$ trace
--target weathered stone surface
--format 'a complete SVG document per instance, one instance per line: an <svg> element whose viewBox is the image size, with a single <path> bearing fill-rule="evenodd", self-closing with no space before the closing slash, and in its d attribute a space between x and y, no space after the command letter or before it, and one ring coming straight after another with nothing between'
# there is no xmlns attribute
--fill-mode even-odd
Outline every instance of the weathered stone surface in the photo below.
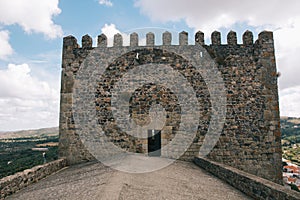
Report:
<svg viewBox="0 0 300 200"><path fill-rule="evenodd" d="M179 45L188 45L188 33L184 31L182 31L179 35Z"/></svg>
<svg viewBox="0 0 300 200"><path fill-rule="evenodd" d="M137 33L133 33L131 34L130 35L130 46L138 46L139 41L138 34Z"/></svg>
<svg viewBox="0 0 300 200"><path fill-rule="evenodd" d="M247 30L243 35L243 44L246 45L252 45L253 43L253 33L252 32Z"/></svg>
<svg viewBox="0 0 300 200"><path fill-rule="evenodd" d="M155 37L154 33L150 33L152 32L146 34L146 46L154 46L155 42Z"/></svg>
<svg viewBox="0 0 300 200"><path fill-rule="evenodd" d="M92 44L93 44L92 38L88 35L86 35L82 37L82 48L92 48Z"/></svg>
<svg viewBox="0 0 300 200"><path fill-rule="evenodd" d="M217 31L214 31L211 36L211 39L212 45L220 45L221 43L221 33Z"/></svg>
<svg viewBox="0 0 300 200"><path fill-rule="evenodd" d="M152 199L187 199L192 200L205 199L216 200L223 199L238 200L251 199L239 191L191 163L179 161L163 169L154 172L141 174L130 174L117 171L110 169L99 163L86 163L69 167L47 178L29 186L23 190L7 198L7 200L15 200L19 199L34 200L39 200L43 199L52 200L62 199L67 200L81 199L90 200L129 200Z"/></svg>
<svg viewBox="0 0 300 200"><path fill-rule="evenodd" d="M113 46L116 47L122 47L123 43L123 39L121 34L119 33L118 33L114 35L114 41Z"/></svg>
<svg viewBox="0 0 300 200"><path fill-rule="evenodd" d="M107 47L107 36L104 34L102 34L98 36L97 47Z"/></svg>
<svg viewBox="0 0 300 200"><path fill-rule="evenodd" d="M237 45L237 37L236 32L232 31L230 31L227 36L227 44L230 45Z"/></svg>
<svg viewBox="0 0 300 200"><path fill-rule="evenodd" d="M201 45L202 45L206 44L204 42L204 33L200 31L198 31L195 35L195 43L197 43Z"/></svg>
<svg viewBox="0 0 300 200"><path fill-rule="evenodd" d="M172 39L172 34L169 32L164 32L163 35L163 45L171 45Z"/></svg>
<svg viewBox="0 0 300 200"><path fill-rule="evenodd" d="M267 180L239 170L225 165L220 163L217 163L205 158L196 157L194 161L197 165L221 179L246 194L255 199L263 200L268 199L283 199L296 200L300 199L300 193L289 189L283 186Z"/></svg>

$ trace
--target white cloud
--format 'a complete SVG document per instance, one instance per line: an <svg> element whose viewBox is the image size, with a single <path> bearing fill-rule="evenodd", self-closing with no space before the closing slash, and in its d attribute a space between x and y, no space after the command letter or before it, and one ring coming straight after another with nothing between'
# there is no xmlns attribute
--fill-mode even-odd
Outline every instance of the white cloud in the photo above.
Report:
<svg viewBox="0 0 300 200"><path fill-rule="evenodd" d="M5 30L1 31L0 32L0 59L5 59L5 58L13 53L13 50L10 44L9 43L9 32Z"/></svg>
<svg viewBox="0 0 300 200"><path fill-rule="evenodd" d="M99 4L108 6L109 7L113 6L113 3L109 0L99 0Z"/></svg>
<svg viewBox="0 0 300 200"><path fill-rule="evenodd" d="M57 126L58 124L59 96L59 89L51 87L49 83L41 80L31 75L31 68L26 64L17 65L13 64L9 64L7 68L3 70L0 70L0 108L1 112L0 119L0 130L30 129L35 128Z"/></svg>
<svg viewBox="0 0 300 200"><path fill-rule="evenodd" d="M130 44L130 34L134 32L136 32L139 36L139 45L141 46L146 45L146 39L145 35L149 32L154 30L150 28L140 29L134 29L129 32L122 32L117 28L115 24L106 24L101 28L101 32L107 36L108 42L108 47L113 46L113 43L114 35L119 33L120 34L122 35L123 41L123 45L125 46L129 46Z"/></svg>
<svg viewBox="0 0 300 200"><path fill-rule="evenodd" d="M136 0L135 6L139 7L142 13L148 16L153 20L163 22L185 20L189 27L205 31L209 31L223 27L227 28L233 25L237 22L245 22L251 26L262 26L269 25L278 27L286 24L288 20L293 19L293 17L299 13L300 1L296 0L291 0L287 3L280 1L268 0L262 1L258 0L250 1L228 0L222 3L218 0L191 0L187 1L177 0L166 0L162 1L158 0Z"/></svg>
<svg viewBox="0 0 300 200"><path fill-rule="evenodd" d="M287 2L270 0L261 1L257 0L251 1L228 0L223 3L217 0L205 1L207 0L191 0L187 1L177 0L166 0L162 1L156 0L136 0L135 5L144 14L154 21L163 22L175 22L184 20L189 27L195 30L200 30L205 32L206 37L210 35L212 31L222 28L231 29L234 25L250 26L257 31L266 29L274 31L275 47L276 52L277 66L282 75L279 79L279 84L281 99L281 112L285 115L290 114L294 116L295 112L300 118L300 99L297 93L300 93L299 65L300 61L299 53L300 51L300 12L299 14L300 1L296 0L291 0ZM284 105L291 105L289 107Z"/></svg>
<svg viewBox="0 0 300 200"><path fill-rule="evenodd" d="M61 11L58 6L59 0L2 0L0 3L0 24L7 25L19 24L23 28L26 33L31 33L33 32L38 33L42 33L51 39L58 37L62 35L62 29L59 25L55 24L52 18L60 13Z"/></svg>
<svg viewBox="0 0 300 200"><path fill-rule="evenodd" d="M280 82L280 88L283 89L290 87L297 86L295 85L300 85L299 77L298 73L300 65L299 66L300 60L299 56L300 48L300 36L299 38L300 30L300 16L294 18L292 22L291 22L286 26L279 29L274 32L275 45L277 62L278 68L282 75L279 80Z"/></svg>
<svg viewBox="0 0 300 200"><path fill-rule="evenodd" d="M281 90L280 93L280 100L281 116L298 117L300 116L300 106L299 102L300 98L300 86L296 86L296 87L289 88Z"/></svg>
<svg viewBox="0 0 300 200"><path fill-rule="evenodd" d="M117 29L115 24L105 24L101 29L102 33L106 35L108 37L112 38L115 34L120 33L122 33Z"/></svg>
<svg viewBox="0 0 300 200"><path fill-rule="evenodd" d="M129 45L130 37L130 35L123 33L116 28L115 24L106 24L101 28L101 32L107 36L108 42L108 46L113 46L113 41L114 35L119 33L120 34L122 35L123 41L123 45L125 46Z"/></svg>

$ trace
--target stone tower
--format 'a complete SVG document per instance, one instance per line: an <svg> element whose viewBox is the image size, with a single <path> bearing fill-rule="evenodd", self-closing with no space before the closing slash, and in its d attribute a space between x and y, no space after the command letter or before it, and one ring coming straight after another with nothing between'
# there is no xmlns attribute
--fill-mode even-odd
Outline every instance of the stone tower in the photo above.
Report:
<svg viewBox="0 0 300 200"><path fill-rule="evenodd" d="M200 31L195 34L195 45L188 45L188 35L185 31L179 34L179 45L172 45L172 34L166 31L162 37L162 45L155 45L155 34L147 33L145 46L139 46L138 34L134 33L130 35L130 46L124 46L121 34L115 35L113 47L107 47L107 39L105 35L99 35L97 48L92 46L92 38L87 35L83 36L81 48L73 36L64 37L63 44L61 90L59 156L66 157L69 164L95 159L83 143L75 119L79 114L74 111L74 94L77 90L74 85L78 84L79 77L86 77L87 81L95 73L99 75L96 82L92 105L95 111L94 119L109 140L118 147L130 152L150 155L153 149L158 150L158 156L180 159L190 161L198 154L204 144L208 131L213 135L222 120L222 126L216 142L208 153L207 157L215 161L224 163L250 173L278 183L282 181L281 166L281 139L278 100L277 75L274 51L273 33L266 31L260 33L257 40L253 43L253 33L247 30L243 35L243 44L237 44L236 32L230 31L227 36L227 44L221 44L221 33L216 31L211 34L211 44L207 45L204 41L204 34ZM157 66L162 68L166 66L172 71L179 74L189 82L186 86L192 88L197 100L195 109L199 115L197 123L193 123L197 128L189 143L185 146L185 133L180 128L183 118L191 122L191 117L184 112L184 107L176 92L162 84L155 83L154 79L127 93L122 93L128 101L130 119L140 126L149 125L148 137L141 138L130 135L120 129L114 117L114 112L118 113L117 105L112 104L113 89L121 78L126 78L125 74L136 68L140 70ZM154 105L159 110L163 110L167 120L162 126L158 125L161 116L157 116L157 123L150 127L149 116ZM84 63L91 54L94 58L100 58L99 62L92 66L96 61ZM85 134L98 134L96 129L90 128ZM221 98L226 104L219 107L213 102L219 102ZM163 148L174 141L176 148ZM90 86L80 83L81 90ZM212 59L213 64L204 59L208 56ZM185 151L178 157L174 156L181 150ZM152 147L150 139L157 142ZM200 67L198 71L196 69L197 61ZM190 104L186 103L189 110Z"/></svg>

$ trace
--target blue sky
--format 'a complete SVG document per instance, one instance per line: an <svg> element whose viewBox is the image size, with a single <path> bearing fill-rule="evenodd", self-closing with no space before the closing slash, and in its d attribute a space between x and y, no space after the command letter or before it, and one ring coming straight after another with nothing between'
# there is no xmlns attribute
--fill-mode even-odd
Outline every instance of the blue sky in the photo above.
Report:
<svg viewBox="0 0 300 200"><path fill-rule="evenodd" d="M168 30L175 34L184 30L189 32L191 41L196 30L202 30L206 35L206 43L210 43L209 35L215 30L222 31L222 39L225 44L226 35L231 29L237 32L239 42L244 31L249 30L253 31L256 39L259 32L266 29L274 32L277 66L282 75L279 79L281 116L289 116L300 117L300 81L299 77L300 49L300 11L300 1L294 0L287 2L271 0L260 1L256 0L243 2L236 0L219 1L215 0L132 0L123 1L111 0L81 0L77 1L65 0L0 0L0 131L27 129L58 126L62 37L69 35L73 35L77 38L79 43L83 35L88 34L94 38L103 32L107 34L111 41L114 33L123 33L124 43L128 42L128 34L134 31L142 33L145 27L160 34L163 30Z"/></svg>

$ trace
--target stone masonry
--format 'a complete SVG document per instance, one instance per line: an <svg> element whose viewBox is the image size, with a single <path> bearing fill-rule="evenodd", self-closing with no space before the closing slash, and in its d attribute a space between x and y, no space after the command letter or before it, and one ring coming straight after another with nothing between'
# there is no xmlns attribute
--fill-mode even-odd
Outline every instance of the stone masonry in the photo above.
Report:
<svg viewBox="0 0 300 200"><path fill-rule="evenodd" d="M19 172L13 175L8 176L1 179L0 180L0 198L1 200L10 195L24 188L33 183L37 182L42 179L54 173L55 173L65 167L66 167L66 160L63 158L45 164L36 166L30 169L27 169L22 172Z"/></svg>
<svg viewBox="0 0 300 200"><path fill-rule="evenodd" d="M225 88L226 105L225 122L220 136L212 151L206 156L211 160L229 165L238 169L278 183L282 182L281 163L281 137L279 119L277 76L274 49L273 33L266 31L260 33L257 40L253 43L253 33L247 30L243 35L243 44L237 44L236 32L230 31L227 36L227 44L221 44L221 33L216 31L211 34L211 45L204 44L204 34L200 31L195 34L195 45L188 45L188 33L184 32L179 34L179 45L173 45L171 34L166 31L163 35L163 45L155 45L155 34L147 33L146 46L139 46L138 36L135 32L130 35L130 46L123 46L123 40L120 34L115 35L113 47L107 47L107 37L103 34L98 36L97 48L92 46L92 38L87 35L83 36L81 48L73 36L65 37L63 41L60 123L59 155L67 159L68 165L95 159L82 143L74 117L74 85L76 81L78 71L82 68L90 68L83 64L85 59L96 50L100 52L94 56L104 57L108 54L113 55L101 64L105 67L104 73L99 77L94 95L94 108L96 112L96 120L112 143L128 152L148 154L148 138L144 139L132 136L121 130L113 116L112 91L116 84L128 71L140 66L161 65L167 65L187 79L194 90L199 104L199 112L198 129L189 146L180 157L180 159L190 161L199 154L199 150L204 141L214 110L211 100L212 94L208 86L221 90L219 83L208 83L207 79L211 77L205 77L197 71L192 61L187 58L186 54L202 57L202 47L209 54L221 75ZM163 147L174 140L184 114L178 98L172 90L162 85L150 82L125 95L129 100L129 110L130 118L137 124L141 126L148 124L151 107L158 105L164 109L166 116L166 121L161 131L161 143ZM161 156L171 158L177 148L162 150ZM92 134L92 130L85 134ZM87 78L92 74L86 74ZM180 150L180 144L176 144Z"/></svg>

